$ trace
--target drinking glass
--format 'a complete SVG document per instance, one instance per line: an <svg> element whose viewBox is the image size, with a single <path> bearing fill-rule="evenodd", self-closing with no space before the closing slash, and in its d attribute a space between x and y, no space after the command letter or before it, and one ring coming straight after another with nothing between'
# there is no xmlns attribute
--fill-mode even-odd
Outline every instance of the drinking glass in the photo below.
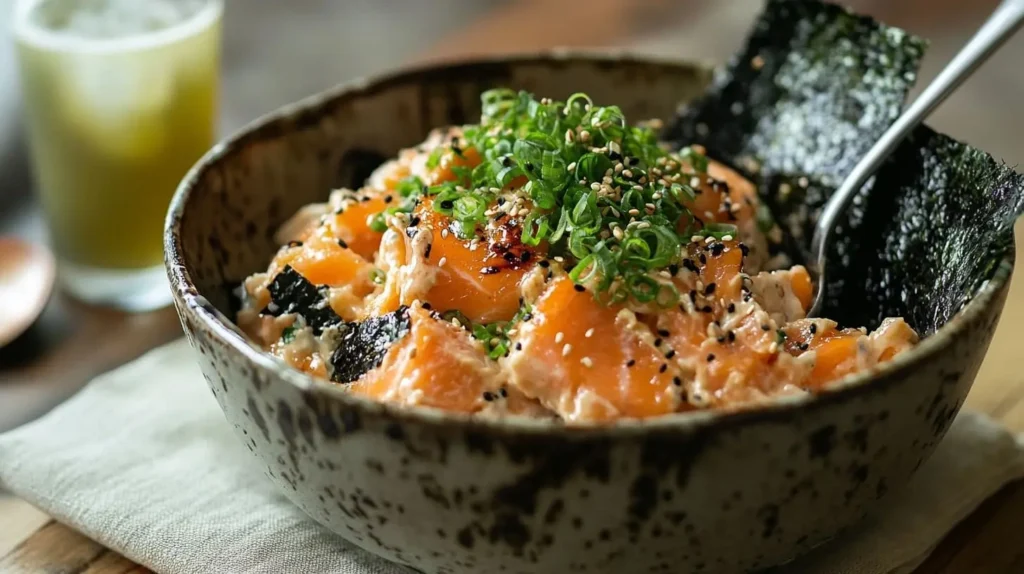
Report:
<svg viewBox="0 0 1024 574"><path fill-rule="evenodd" d="M170 197L187 169L214 143L218 94L222 0L18 0L15 6L14 28L35 180L58 261L61 284L71 294L83 300L134 310L152 309L169 303L170 294L162 264L162 228Z"/></svg>

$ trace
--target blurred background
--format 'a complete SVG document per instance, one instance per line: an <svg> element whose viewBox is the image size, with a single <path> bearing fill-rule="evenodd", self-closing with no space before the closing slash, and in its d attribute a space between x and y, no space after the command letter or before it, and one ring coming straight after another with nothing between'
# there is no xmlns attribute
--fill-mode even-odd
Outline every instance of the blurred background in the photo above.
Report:
<svg viewBox="0 0 1024 574"><path fill-rule="evenodd" d="M664 56L722 62L741 45L748 27L761 8L761 0L314 0L225 0L220 136L227 134L252 119L279 106L344 81L406 64L471 55L537 50L556 46L614 48ZM172 310L133 314L88 307L56 296L35 328L0 352L0 431L34 418L76 390L92 376L128 360L154 346L181 334ZM1018 105L1024 92L1024 77L1018 65L1024 55L1024 37L1017 37L931 118L932 126L978 146L1014 166L1024 160L1024 146ZM10 34L10 0L2 1L0 11L0 235L10 234L45 242L45 229L34 197L19 120L19 90ZM934 74L998 4L998 0L848 0L852 8L932 40L921 83ZM1003 323L1024 320L1019 306L1009 309ZM994 343L1009 348L1007 336Z"/></svg>

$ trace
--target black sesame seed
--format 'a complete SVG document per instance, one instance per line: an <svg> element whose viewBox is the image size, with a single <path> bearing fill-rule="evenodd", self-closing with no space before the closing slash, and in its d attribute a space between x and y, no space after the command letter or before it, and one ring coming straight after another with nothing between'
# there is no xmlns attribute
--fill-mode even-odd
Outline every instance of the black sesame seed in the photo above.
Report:
<svg viewBox="0 0 1024 574"><path fill-rule="evenodd" d="M702 265L706 265L707 261L705 254L701 253L698 257L699 260Z"/></svg>
<svg viewBox="0 0 1024 574"><path fill-rule="evenodd" d="M710 282L712 283L707 284L704 290L704 294L705 296L712 295L715 291L716 287L716 283L714 282Z"/></svg>
<svg viewBox="0 0 1024 574"><path fill-rule="evenodd" d="M682 263L683 267L693 272L697 272L699 271L697 267L691 259L687 258L688 259L683 259Z"/></svg>
<svg viewBox="0 0 1024 574"><path fill-rule="evenodd" d="M659 337L654 340L654 346L656 347L660 347L662 344L663 340Z"/></svg>
<svg viewBox="0 0 1024 574"><path fill-rule="evenodd" d="M669 352L665 354L666 359L671 359L676 355L676 351L673 349L668 351Z"/></svg>
<svg viewBox="0 0 1024 574"><path fill-rule="evenodd" d="M390 203L393 201L393 196L389 194L390 195L385 195L383 199L384 199L385 204Z"/></svg>
<svg viewBox="0 0 1024 574"><path fill-rule="evenodd" d="M515 345L515 350L517 351L521 351L522 349L522 344L521 342L517 342Z"/></svg>
<svg viewBox="0 0 1024 574"><path fill-rule="evenodd" d="M550 266L550 262L548 260L544 259L538 263L539 266L543 268L547 268Z"/></svg>
<svg viewBox="0 0 1024 574"><path fill-rule="evenodd" d="M664 337L668 337L672 333L666 329L659 329L657 332L659 336Z"/></svg>
<svg viewBox="0 0 1024 574"><path fill-rule="evenodd" d="M532 252L528 251L523 251L520 256L520 262L522 263L526 263L530 260L532 256Z"/></svg>
<svg viewBox="0 0 1024 574"><path fill-rule="evenodd" d="M761 329L764 331L768 331L770 330L770 326L766 324L765 324L761 326Z"/></svg>
<svg viewBox="0 0 1024 574"><path fill-rule="evenodd" d="M583 292L585 291L585 287L581 285L575 283L574 288L577 292Z"/></svg>
<svg viewBox="0 0 1024 574"><path fill-rule="evenodd" d="M727 308L727 312L731 314L732 313L734 313L736 309L734 303L730 303Z"/></svg>
<svg viewBox="0 0 1024 574"><path fill-rule="evenodd" d="M422 304L422 308L429 311L430 310L432 309L432 305L428 302L425 302Z"/></svg>
<svg viewBox="0 0 1024 574"><path fill-rule="evenodd" d="M489 402L493 401L495 397L494 396L491 392L487 391L486 390L483 394L483 399L488 402Z"/></svg>
<svg viewBox="0 0 1024 574"><path fill-rule="evenodd" d="M682 381L680 377L676 376L673 379L673 384L676 386L682 386Z"/></svg>
<svg viewBox="0 0 1024 574"><path fill-rule="evenodd" d="M809 327L809 331L812 335L816 333L817 332L817 328L815 323L812 323Z"/></svg>
<svg viewBox="0 0 1024 574"><path fill-rule="evenodd" d="M499 197L496 202L498 206L502 206L506 202L505 198L501 197Z"/></svg>
<svg viewBox="0 0 1024 574"><path fill-rule="evenodd" d="M723 336L719 336L716 340L719 344L723 344L725 341L725 337Z"/></svg>
<svg viewBox="0 0 1024 574"><path fill-rule="evenodd" d="M499 392L501 396L501 397L506 398L508 395L507 389L503 387L502 387Z"/></svg>
<svg viewBox="0 0 1024 574"><path fill-rule="evenodd" d="M429 259L432 248L432 242L431 244L427 244L426 248L424 252L424 257L425 259Z"/></svg>
<svg viewBox="0 0 1024 574"><path fill-rule="evenodd" d="M455 203L451 200L442 200L440 203L440 207L443 209L448 210L453 209Z"/></svg>
<svg viewBox="0 0 1024 574"><path fill-rule="evenodd" d="M421 220L419 216L418 216L413 215L410 219L409 224L410 227L414 227L418 225L419 224Z"/></svg>
<svg viewBox="0 0 1024 574"><path fill-rule="evenodd" d="M511 160L509 156L504 156L501 161L503 167L510 167L511 165Z"/></svg>
<svg viewBox="0 0 1024 574"><path fill-rule="evenodd" d="M711 362L715 360L715 356L713 353L709 353L706 358L707 362Z"/></svg>
<svg viewBox="0 0 1024 574"><path fill-rule="evenodd" d="M505 252L502 256L504 260L510 263L515 263L517 258L516 257L513 253L509 252Z"/></svg>
<svg viewBox="0 0 1024 574"><path fill-rule="evenodd" d="M664 373L667 371L668 365L665 363L664 363L660 366L659 371L659 373Z"/></svg>
<svg viewBox="0 0 1024 574"><path fill-rule="evenodd" d="M632 359L630 359L626 364L627 367L633 367L636 363L636 361Z"/></svg>
<svg viewBox="0 0 1024 574"><path fill-rule="evenodd" d="M360 198L361 203L362 202L369 202L372 198L368 196L364 196Z"/></svg>
<svg viewBox="0 0 1024 574"><path fill-rule="evenodd" d="M805 342L798 344L799 349L802 351L807 351L809 347L809 344Z"/></svg>
<svg viewBox="0 0 1024 574"><path fill-rule="evenodd" d="M711 313L713 312L713 308L709 305L705 305L701 310L702 312L707 313Z"/></svg>
<svg viewBox="0 0 1024 574"><path fill-rule="evenodd" d="M617 161L621 159L622 159L622 155L619 153L615 151L610 151L608 157L613 161Z"/></svg>
<svg viewBox="0 0 1024 574"><path fill-rule="evenodd" d="M711 246L712 255L716 257L721 255L723 252L725 247L723 243L716 243Z"/></svg>
<svg viewBox="0 0 1024 574"><path fill-rule="evenodd" d="M731 331L728 331L727 335L729 342L733 342L737 339L736 338L735 332L730 330Z"/></svg>
<svg viewBox="0 0 1024 574"><path fill-rule="evenodd" d="M675 264L670 264L668 268L669 273L673 276L677 275L679 271L679 265Z"/></svg>

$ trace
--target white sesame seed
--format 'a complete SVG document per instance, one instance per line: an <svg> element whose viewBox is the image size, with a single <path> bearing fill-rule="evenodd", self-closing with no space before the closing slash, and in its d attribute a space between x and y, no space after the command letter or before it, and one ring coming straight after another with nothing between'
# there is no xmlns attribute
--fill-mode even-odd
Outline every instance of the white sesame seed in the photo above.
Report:
<svg viewBox="0 0 1024 574"><path fill-rule="evenodd" d="M588 357L583 357L580 362L585 366L589 368L594 366L593 365L593 361Z"/></svg>
<svg viewBox="0 0 1024 574"><path fill-rule="evenodd" d="M595 182L590 185L590 188L595 191L598 191L601 187L601 185L600 184Z"/></svg>
<svg viewBox="0 0 1024 574"><path fill-rule="evenodd" d="M731 241L734 239L732 235L728 234L726 236L725 234L722 238L723 241Z"/></svg>
<svg viewBox="0 0 1024 574"><path fill-rule="evenodd" d="M563 347L562 352L562 356L565 357L569 355L571 353L572 349L572 345L567 343Z"/></svg>
<svg viewBox="0 0 1024 574"><path fill-rule="evenodd" d="M635 208L631 209L627 212L629 215L636 216L640 214L639 210Z"/></svg>
<svg viewBox="0 0 1024 574"><path fill-rule="evenodd" d="M704 243L706 244L710 244L714 242L715 238L713 236L709 236L705 238Z"/></svg>
<svg viewBox="0 0 1024 574"><path fill-rule="evenodd" d="M447 258L442 256L438 262L438 267L442 267L446 264L447 260Z"/></svg>
<svg viewBox="0 0 1024 574"><path fill-rule="evenodd" d="M628 169L625 169L622 171L622 175L627 178L631 178L633 176L632 171Z"/></svg>
<svg viewBox="0 0 1024 574"><path fill-rule="evenodd" d="M577 165L576 162L572 162L567 166L567 170L570 171L576 170L575 169Z"/></svg>
<svg viewBox="0 0 1024 574"><path fill-rule="evenodd" d="M777 342L773 342L769 347L769 352L770 354L774 354L778 352L779 350L779 346Z"/></svg>
<svg viewBox="0 0 1024 574"><path fill-rule="evenodd" d="M557 343L561 343L564 339L564 333L560 331L556 333L555 338L555 342Z"/></svg>
<svg viewBox="0 0 1024 574"><path fill-rule="evenodd" d="M650 223L646 221L643 221L639 223L638 222L637 227L639 229L646 229L651 227Z"/></svg>
<svg viewBox="0 0 1024 574"><path fill-rule="evenodd" d="M557 262L562 263L564 262L564 258L561 256L555 256L553 259Z"/></svg>
<svg viewBox="0 0 1024 574"><path fill-rule="evenodd" d="M612 231L613 236L617 239L621 241L624 237L624 234L620 227L615 227Z"/></svg>
<svg viewBox="0 0 1024 574"><path fill-rule="evenodd" d="M695 235L691 236L690 240L695 243L699 242L703 240L703 237L699 235Z"/></svg>
<svg viewBox="0 0 1024 574"><path fill-rule="evenodd" d="M590 132L586 130L582 130L579 135L581 141L585 142L589 141L590 137Z"/></svg>
<svg viewBox="0 0 1024 574"><path fill-rule="evenodd" d="M594 333L594 328L589 328L585 333L585 337L588 338L592 337Z"/></svg>

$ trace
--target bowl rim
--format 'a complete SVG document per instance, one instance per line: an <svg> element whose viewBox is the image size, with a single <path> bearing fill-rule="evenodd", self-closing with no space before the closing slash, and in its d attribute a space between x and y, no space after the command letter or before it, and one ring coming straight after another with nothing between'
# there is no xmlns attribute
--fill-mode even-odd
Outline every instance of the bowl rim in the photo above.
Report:
<svg viewBox="0 0 1024 574"><path fill-rule="evenodd" d="M396 421L503 434L547 435L553 432L571 438L603 438L627 435L643 435L762 422L785 422L793 413L818 409L880 391L947 351L958 333L977 320L1008 288L1014 265L1015 251L1013 244L992 275L948 322L908 351L887 362L841 379L828 389L801 395L777 397L753 407L688 411L644 419L621 419L611 423L576 423L519 416L491 417L445 411L436 408L390 404L347 392L340 385L312 377L293 368L254 345L234 323L200 294L185 263L180 234L182 214L202 175L238 149L265 136L280 137L282 127L307 114L316 117L339 98L372 92L376 88L449 69L494 64L516 65L578 62L609 65L630 64L662 66L710 74L713 69L705 62L632 53L627 50L578 50L554 49L517 54L464 58L408 66L371 77L354 79L279 108L252 121L211 147L184 176L171 201L164 228L165 267L180 314L190 313L228 347L261 370L296 387L300 392L324 395L365 416L379 416Z"/></svg>

